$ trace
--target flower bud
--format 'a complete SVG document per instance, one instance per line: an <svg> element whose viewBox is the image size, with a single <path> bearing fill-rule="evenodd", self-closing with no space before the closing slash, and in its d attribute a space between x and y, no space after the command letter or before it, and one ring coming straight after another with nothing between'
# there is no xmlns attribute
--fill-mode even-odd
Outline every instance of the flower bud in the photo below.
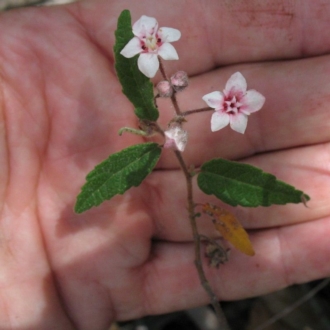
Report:
<svg viewBox="0 0 330 330"><path fill-rule="evenodd" d="M178 71L170 78L172 86L173 86L174 90L178 92L184 90L188 85L188 76L186 72L182 71Z"/></svg>
<svg viewBox="0 0 330 330"><path fill-rule="evenodd" d="M186 131L184 131L180 126L176 126L171 128L170 128L164 132L165 134L165 141L164 148L168 148L176 150L183 152L186 146L187 142L188 135Z"/></svg>
<svg viewBox="0 0 330 330"><path fill-rule="evenodd" d="M173 93L173 89L171 85L168 81L164 80L159 82L156 87L158 91L160 97L171 97Z"/></svg>

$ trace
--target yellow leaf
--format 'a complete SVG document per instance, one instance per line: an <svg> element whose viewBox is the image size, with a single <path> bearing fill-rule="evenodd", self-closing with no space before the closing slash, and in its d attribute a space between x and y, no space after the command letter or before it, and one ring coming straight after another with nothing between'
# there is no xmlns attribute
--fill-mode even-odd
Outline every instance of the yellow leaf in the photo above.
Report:
<svg viewBox="0 0 330 330"><path fill-rule="evenodd" d="M233 246L246 255L253 256L255 253L248 235L247 233L233 214L226 210L208 203L203 205L203 212L213 217L213 222L216 228L225 240L229 241Z"/></svg>

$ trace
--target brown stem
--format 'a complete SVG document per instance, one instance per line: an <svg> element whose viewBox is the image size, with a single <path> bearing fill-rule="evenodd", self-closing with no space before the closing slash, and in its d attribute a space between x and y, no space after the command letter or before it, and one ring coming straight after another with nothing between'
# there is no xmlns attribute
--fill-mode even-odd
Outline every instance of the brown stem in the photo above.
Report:
<svg viewBox="0 0 330 330"><path fill-rule="evenodd" d="M175 110L176 114L180 116L181 114L180 108L179 108L176 97L176 93L173 93L171 97L171 100Z"/></svg>
<svg viewBox="0 0 330 330"><path fill-rule="evenodd" d="M193 110L190 110L182 112L181 111L181 116L185 116L196 113L200 112L211 111L209 110L213 110L215 109L210 107L206 107L204 108L197 109Z"/></svg>
<svg viewBox="0 0 330 330"><path fill-rule="evenodd" d="M164 131L163 131L159 125L155 122L154 125L156 133L157 132L164 137L165 137Z"/></svg>
<svg viewBox="0 0 330 330"><path fill-rule="evenodd" d="M171 101L175 110L175 111L177 115L181 115L181 112L177 102L176 95L176 93L174 92L171 97ZM162 61L160 57L158 56L159 63L160 67L160 71L164 79L170 82L170 80L167 75Z"/></svg>
<svg viewBox="0 0 330 330"><path fill-rule="evenodd" d="M158 56L159 63L160 67L160 70L164 80L170 81L169 80L169 78L168 78L163 64L162 59Z"/></svg>
<svg viewBox="0 0 330 330"><path fill-rule="evenodd" d="M209 283L204 272L201 257L201 251L200 236L198 232L195 213L195 204L193 200L193 196L192 177L183 159L182 155L180 151L174 151L177 158L180 164L181 168L184 173L186 179L187 191L188 208L189 218L193 233L194 244L195 248L195 265L197 269L200 281L203 287L209 296L212 305L216 313L221 329L226 330L230 329L225 316L221 308L220 304Z"/></svg>
<svg viewBox="0 0 330 330"><path fill-rule="evenodd" d="M269 319L264 323L256 327L254 330L263 330L274 324L276 322L287 315L304 303L310 299L316 294L330 283L330 278L326 278L328 279L325 279L315 287L312 289L306 294L296 301L291 305L287 307L283 310Z"/></svg>
<svg viewBox="0 0 330 330"><path fill-rule="evenodd" d="M201 247L200 236L198 232L196 220L195 208L195 204L193 200L193 191L192 180L193 176L188 169L187 165L185 164L184 160L180 151L176 150L174 152L180 164L182 170L186 179L187 191L188 211L190 223L192 228L195 251L195 264L201 284L209 296L212 305L214 309L220 326L222 330L230 330L228 323L217 298L213 291L211 286L207 279L203 268L201 256ZM177 115L181 117L183 116L176 99L174 92L171 100ZM162 61L160 57L158 57L160 65L160 70L162 75L164 79L170 82L168 77L165 71ZM207 108L203 108L204 110L199 109L191 111L197 112L211 110L212 108L205 110ZM187 113L190 114L189 110Z"/></svg>

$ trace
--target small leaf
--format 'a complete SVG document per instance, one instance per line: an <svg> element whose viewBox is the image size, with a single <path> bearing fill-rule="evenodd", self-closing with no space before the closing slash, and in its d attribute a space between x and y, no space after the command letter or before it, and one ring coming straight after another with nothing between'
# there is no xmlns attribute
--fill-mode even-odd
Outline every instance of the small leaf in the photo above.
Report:
<svg viewBox="0 0 330 330"><path fill-rule="evenodd" d="M89 209L94 206L96 206L118 194L122 194L131 187L140 185L145 178L154 168L161 154L161 149L157 143L145 143L132 146L112 155L107 159L95 167L86 177L86 182L77 198L75 209L76 213L81 213Z"/></svg>
<svg viewBox="0 0 330 330"><path fill-rule="evenodd" d="M230 205L235 206L239 205L247 207L268 206L275 204L299 203L310 200L308 195L288 184L276 179L274 175L264 172L260 169L250 165L222 159L214 159L204 163L198 176L198 184L201 190L207 194L212 194L224 202Z"/></svg>
<svg viewBox="0 0 330 330"><path fill-rule="evenodd" d="M215 227L225 240L229 241L233 246L243 253L252 257L255 253L252 244L247 233L233 214L222 208L207 203L203 205L203 212L209 215L213 218L213 222Z"/></svg>
<svg viewBox="0 0 330 330"><path fill-rule="evenodd" d="M135 113L139 119L145 120L156 121L158 118L159 114L154 102L154 97L153 86L149 79L138 69L137 60L139 55L137 55L132 58L126 58L119 53L134 36L132 30L130 12L127 10L123 10L118 19L117 29L115 33L116 41L114 48L115 60L115 68L117 72L118 78L122 86L122 91L133 104L135 108Z"/></svg>

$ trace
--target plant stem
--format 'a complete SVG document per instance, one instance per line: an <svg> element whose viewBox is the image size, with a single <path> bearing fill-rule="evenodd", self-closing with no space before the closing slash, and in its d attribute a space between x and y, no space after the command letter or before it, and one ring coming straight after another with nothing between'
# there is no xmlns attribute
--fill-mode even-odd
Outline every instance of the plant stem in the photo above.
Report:
<svg viewBox="0 0 330 330"><path fill-rule="evenodd" d="M277 322L279 320L287 315L304 303L310 299L330 283L330 278L326 278L320 283L306 294L296 301L291 305L287 307L283 310L272 317L262 324L256 327L254 330L262 330L266 329L270 326Z"/></svg>
<svg viewBox="0 0 330 330"><path fill-rule="evenodd" d="M128 132L133 134L143 136L147 136L148 134L148 133L142 130L132 128L128 127L122 127L118 132L119 135L121 136L124 132Z"/></svg>
<svg viewBox="0 0 330 330"><path fill-rule="evenodd" d="M187 188L188 211L190 223L192 228L194 244L195 248L195 265L197 269L200 281L203 287L209 296L212 305L214 309L218 319L221 329L226 330L230 329L225 316L222 310L219 302L216 296L213 291L211 286L207 279L203 268L201 256L201 251L200 236L198 232L195 213L195 204L193 200L193 194L192 177L183 159L182 155L180 151L176 150L174 152L180 164L182 170L185 176Z"/></svg>
<svg viewBox="0 0 330 330"><path fill-rule="evenodd" d="M167 75L163 64L162 59L158 56L159 63L160 67L160 71L163 77L163 79L170 82L170 81Z"/></svg>
<svg viewBox="0 0 330 330"><path fill-rule="evenodd" d="M189 220L191 225L193 236L195 251L195 264L201 284L209 296L212 305L214 309L220 326L222 330L230 330L228 323L218 300L209 282L206 277L203 267L201 255L201 243L196 221L195 204L193 198L193 189L192 180L193 176L191 172L189 171L180 151L176 149L174 152L186 179L187 192L188 210ZM175 93L172 94L171 100L177 116L184 117L182 116L198 112L213 110L212 108L205 108L181 112L178 104L176 98ZM158 57L160 65L160 70L162 75L164 79L171 83L165 71L162 61L160 57Z"/></svg>
<svg viewBox="0 0 330 330"><path fill-rule="evenodd" d="M175 110L176 114L180 116L181 114L181 112L178 105L176 98L176 94L174 92L171 97L171 100Z"/></svg>
<svg viewBox="0 0 330 330"><path fill-rule="evenodd" d="M176 94L174 91L171 97L171 100L176 113L179 117L181 115L181 111L178 105L176 98ZM171 83L170 80L167 75L165 71L163 63L160 57L158 56L160 66L160 70L163 77L166 80L170 83Z"/></svg>
<svg viewBox="0 0 330 330"><path fill-rule="evenodd" d="M182 112L181 111L181 116L185 116L196 113L200 112L211 111L209 110L213 110L215 109L210 107L206 107L204 108L197 109L193 110L190 110Z"/></svg>

